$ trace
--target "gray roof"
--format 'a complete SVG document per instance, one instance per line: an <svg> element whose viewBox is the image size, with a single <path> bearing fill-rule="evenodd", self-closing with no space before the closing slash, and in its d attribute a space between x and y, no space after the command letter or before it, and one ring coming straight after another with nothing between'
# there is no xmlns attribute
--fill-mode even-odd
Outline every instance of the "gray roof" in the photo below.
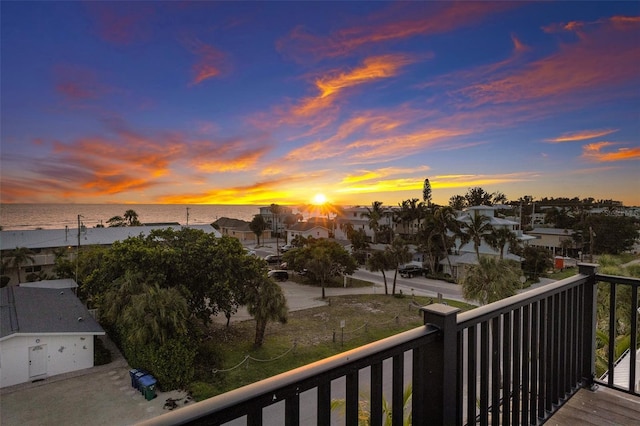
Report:
<svg viewBox="0 0 640 426"><path fill-rule="evenodd" d="M78 228L66 229L22 230L0 231L0 250L12 250L19 247L25 247L31 249L40 249L73 246L78 245ZM183 227L179 226L146 226L124 227L89 228L81 232L79 245L110 245L117 241L123 241L130 237L149 234L152 230L172 228L177 231ZM188 226L192 229L200 229L207 233L213 233L220 238L220 233L209 224Z"/></svg>
<svg viewBox="0 0 640 426"><path fill-rule="evenodd" d="M78 287L78 285L73 278L66 278L64 279L44 280L40 281L20 283L20 287L33 287L40 288L63 289L73 289Z"/></svg>
<svg viewBox="0 0 640 426"><path fill-rule="evenodd" d="M527 234L532 234L551 235L570 236L574 233L572 229L555 228L535 228L532 230L527 232Z"/></svg>
<svg viewBox="0 0 640 426"><path fill-rule="evenodd" d="M92 334L101 335L106 333L90 314L87 309L71 290L9 286L0 289L0 341L14 334L38 334Z"/></svg>
<svg viewBox="0 0 640 426"><path fill-rule="evenodd" d="M238 231L248 232L252 232L250 228L250 222L245 221L243 220L225 217L218 218L214 223L221 228L231 228Z"/></svg>

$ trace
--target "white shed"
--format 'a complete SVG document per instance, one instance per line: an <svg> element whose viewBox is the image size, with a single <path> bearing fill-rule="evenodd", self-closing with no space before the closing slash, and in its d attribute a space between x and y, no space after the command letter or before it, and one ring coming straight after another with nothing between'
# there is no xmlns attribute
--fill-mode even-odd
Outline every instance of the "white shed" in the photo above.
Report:
<svg viewBox="0 0 640 426"><path fill-rule="evenodd" d="M94 363L94 336L106 333L90 314L88 310L69 288L46 288L9 286L0 289L0 387L4 387L45 378L55 375L92 367Z"/></svg>

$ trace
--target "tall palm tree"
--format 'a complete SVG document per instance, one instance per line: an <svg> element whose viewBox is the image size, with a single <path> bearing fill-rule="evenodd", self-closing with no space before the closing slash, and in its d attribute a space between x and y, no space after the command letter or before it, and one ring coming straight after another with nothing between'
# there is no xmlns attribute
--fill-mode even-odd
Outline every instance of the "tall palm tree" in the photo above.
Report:
<svg viewBox="0 0 640 426"><path fill-rule="evenodd" d="M380 271L382 273L385 291L385 295L389 294L388 293L387 279L385 271L393 268L392 263L386 251L375 250L371 255L366 262L367 269L372 272L376 272Z"/></svg>
<svg viewBox="0 0 640 426"><path fill-rule="evenodd" d="M377 233L380 225L379 223L382 218L384 213L382 209L383 202L379 201L373 201L371 208L367 207L367 212L361 213L361 217L367 218L369 222L368 224L370 229L372 229L374 233L373 242L376 243L377 239Z"/></svg>
<svg viewBox="0 0 640 426"><path fill-rule="evenodd" d="M434 216L436 232L440 235L441 240L450 271L452 271L452 267L449 255L449 249L452 245L452 240L448 235L448 231L452 231L456 235L459 231L459 223L456 219L456 216L454 208L450 206L442 206L435 212Z"/></svg>
<svg viewBox="0 0 640 426"><path fill-rule="evenodd" d="M479 248L483 240L487 240L488 236L493 232L493 228L490 222L490 218L480 214L475 214L470 220L469 222L463 223L463 231L469 241L472 241L474 245L474 249L478 259L480 261Z"/></svg>
<svg viewBox="0 0 640 426"><path fill-rule="evenodd" d="M406 243L402 238L396 237L390 245L386 247L385 251L390 260L392 266L395 270L392 288L392 294L395 295L397 275L399 267L404 264L408 262L413 258Z"/></svg>
<svg viewBox="0 0 640 426"><path fill-rule="evenodd" d="M499 251L501 261L504 257L504 251L507 244L512 250L517 246L519 242L514 232L504 226L499 228L494 228L493 232L485 237L487 241L491 246Z"/></svg>
<svg viewBox="0 0 640 426"><path fill-rule="evenodd" d="M31 250L25 247L17 247L8 254L9 259L7 265L11 268L15 268L17 272L18 284L22 282L20 272L22 265L28 262L33 264L35 260L35 253Z"/></svg>

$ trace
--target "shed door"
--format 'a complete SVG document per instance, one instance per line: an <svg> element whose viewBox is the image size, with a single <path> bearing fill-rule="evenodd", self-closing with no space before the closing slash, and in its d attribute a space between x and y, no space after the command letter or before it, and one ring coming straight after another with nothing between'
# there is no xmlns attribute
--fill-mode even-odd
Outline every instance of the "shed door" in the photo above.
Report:
<svg viewBox="0 0 640 426"><path fill-rule="evenodd" d="M39 345L37 346L29 347L29 378L44 375L47 373L47 369L46 356L47 354L46 345Z"/></svg>

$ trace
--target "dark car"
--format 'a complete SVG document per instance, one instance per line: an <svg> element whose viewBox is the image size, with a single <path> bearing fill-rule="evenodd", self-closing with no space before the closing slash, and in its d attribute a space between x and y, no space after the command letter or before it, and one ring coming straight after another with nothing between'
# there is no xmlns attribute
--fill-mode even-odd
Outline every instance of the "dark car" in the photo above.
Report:
<svg viewBox="0 0 640 426"><path fill-rule="evenodd" d="M411 278L417 276L421 276L426 274L426 270L422 267L418 265L410 264L411 265L406 265L398 269L399 274L404 278Z"/></svg>
<svg viewBox="0 0 640 426"><path fill-rule="evenodd" d="M269 264L279 264L283 261L282 260L281 256L272 254L273 255L269 255L265 256L264 260Z"/></svg>
<svg viewBox="0 0 640 426"><path fill-rule="evenodd" d="M268 277L272 278L279 281L286 281L289 279L289 275L287 271L285 270L272 270L268 272Z"/></svg>

